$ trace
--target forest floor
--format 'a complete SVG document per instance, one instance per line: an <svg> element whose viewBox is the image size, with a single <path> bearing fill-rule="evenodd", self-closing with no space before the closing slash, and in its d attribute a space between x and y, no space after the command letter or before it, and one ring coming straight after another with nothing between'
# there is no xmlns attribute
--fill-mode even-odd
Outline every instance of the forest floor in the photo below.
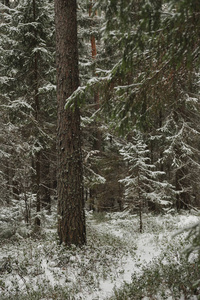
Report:
<svg viewBox="0 0 200 300"><path fill-rule="evenodd" d="M190 257L189 262L184 252L190 241L186 240L187 235L185 231L177 235L176 233L200 220L196 213L169 214L159 215L145 214L143 220L143 232L139 233L139 223L138 216L127 212L113 213L96 213L88 212L87 217L87 245L81 248L72 247L68 248L59 245L56 232L56 213L44 216L42 233L38 236L30 236L26 227L20 226L10 238L0 239L0 300L35 299L41 300L62 299L78 300L117 299L121 300L130 299L134 300L163 299L194 299L200 299L200 290L199 285L194 285L195 281L200 284L200 272L195 265L195 257Z"/></svg>

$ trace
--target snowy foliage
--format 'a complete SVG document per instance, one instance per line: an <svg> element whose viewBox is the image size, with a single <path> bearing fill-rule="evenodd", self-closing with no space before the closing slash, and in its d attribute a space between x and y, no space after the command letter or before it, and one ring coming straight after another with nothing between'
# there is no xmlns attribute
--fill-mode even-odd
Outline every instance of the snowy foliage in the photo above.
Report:
<svg viewBox="0 0 200 300"><path fill-rule="evenodd" d="M148 201L154 203L158 206L163 207L172 205L172 186L165 181L160 181L165 173L160 171L157 171L155 165L150 163L150 152L147 147L147 146L143 141L141 133L136 133L133 142L129 142L120 152L128 166L129 172L130 175L119 181L125 185L125 198L130 204L133 208L138 206L142 200L142 205L148 209ZM171 195L169 194L169 190L171 190Z"/></svg>

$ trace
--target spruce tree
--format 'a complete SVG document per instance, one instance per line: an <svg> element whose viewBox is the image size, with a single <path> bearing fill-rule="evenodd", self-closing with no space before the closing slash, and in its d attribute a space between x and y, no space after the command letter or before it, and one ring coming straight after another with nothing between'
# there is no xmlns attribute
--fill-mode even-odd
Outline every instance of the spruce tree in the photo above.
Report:
<svg viewBox="0 0 200 300"><path fill-rule="evenodd" d="M7 131L11 128L15 128L15 135L17 131L19 147L17 148L12 144L9 151L12 155L8 165L10 175L13 179L15 185L15 189L25 200L28 193L34 193L36 197L36 212L40 213L42 203L50 203L49 191L50 183L49 171L46 167L46 161L54 168L50 161L54 157L49 154L53 150L54 144L52 137L53 127L55 127L55 115L54 111L55 101L55 79L54 56L53 19L53 9L52 4L47 1L20 1L16 2L12 2L12 7L3 13L5 21L1 28L1 33L2 43L1 54L2 58L1 65L2 74L4 79L1 97L8 126L6 126ZM41 223L39 215L35 218L37 226Z"/></svg>
<svg viewBox="0 0 200 300"><path fill-rule="evenodd" d="M199 193L192 183L192 178L195 178L199 171L199 153L198 149L199 139L198 113L199 109L198 101L199 93L197 84L199 69L199 23L198 15L200 10L199 1L167 1L113 1L109 2L106 11L108 37L112 42L112 49L118 49L118 61L114 64L110 64L110 71L102 72L102 77L99 77L99 82L103 81L105 92L102 96L104 100L104 111L109 113L116 121L116 126L122 134L126 131L130 132L135 125L146 135L145 139L151 152L153 163L160 164L160 168L168 175L167 180L175 186L179 195L175 204L178 208L187 207L194 203L193 199L197 199ZM174 155L178 157L179 164L174 165L168 157L164 164L163 155L166 159L167 150L170 145L170 139L178 142L173 149ZM171 123L172 118L175 126L167 138L162 129L163 124ZM196 131L196 135L191 135L192 128ZM182 126L184 126L184 134L180 135ZM179 141L175 138L179 136L183 140ZM191 165L194 172L191 174Z"/></svg>
<svg viewBox="0 0 200 300"><path fill-rule="evenodd" d="M133 211L139 211L140 219L140 232L142 232L143 223L142 220L142 214L143 212L153 208L156 211L161 211L166 207L170 207L173 202L173 198L175 194L172 186L162 179L165 173L157 170L155 165L151 163L150 152L147 146L144 141L144 138L140 132L135 131L134 137L120 150L120 152L128 166L128 173L129 175L119 181L124 184L125 188L125 202L129 209Z"/></svg>

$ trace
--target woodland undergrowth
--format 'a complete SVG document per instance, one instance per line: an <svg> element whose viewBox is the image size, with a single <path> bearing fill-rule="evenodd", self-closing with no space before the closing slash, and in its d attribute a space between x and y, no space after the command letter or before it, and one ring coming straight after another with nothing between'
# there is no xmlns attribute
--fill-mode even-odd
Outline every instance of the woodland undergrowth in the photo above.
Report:
<svg viewBox="0 0 200 300"><path fill-rule="evenodd" d="M184 250L189 242L185 240L187 233L183 233L177 236L172 235L183 227L185 222L193 217L185 213L181 215L176 214L160 215L145 214L143 221L143 233L139 232L137 215L133 215L128 212L112 213L87 213L87 245L80 248L73 246L69 248L59 244L56 231L56 212L44 217L43 227L38 235L32 233L31 228L26 228L26 234L23 225L9 238L1 237L0 242L0 299L4 300L9 299L13 300L34 299L110 299L152 299L181 299L200 299L199 281L200 277L199 270L194 257L189 262ZM139 245L143 241L146 248L150 243L158 254L145 264L139 256L140 249ZM119 286L118 282L126 272L125 267L128 257L133 262L132 280ZM114 288L107 294L102 292L102 284L108 282Z"/></svg>

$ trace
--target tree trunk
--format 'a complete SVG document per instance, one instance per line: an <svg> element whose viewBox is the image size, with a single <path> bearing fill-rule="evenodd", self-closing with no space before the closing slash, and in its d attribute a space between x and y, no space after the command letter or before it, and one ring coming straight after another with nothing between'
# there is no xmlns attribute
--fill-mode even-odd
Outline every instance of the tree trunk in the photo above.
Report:
<svg viewBox="0 0 200 300"><path fill-rule="evenodd" d="M95 121L96 128L94 144L94 149L97 150L101 150L101 133L98 127L98 123L96 122ZM91 49L92 59L95 60L97 55L97 53L96 42L95 37L92 33L91 38ZM95 90L94 93L94 98L95 108L97 111L100 107L99 94L98 90ZM92 17L92 12L93 2L94 1L90 0L89 12L89 16ZM94 76L96 75L96 71L94 68ZM95 15L97 15L97 13L95 10Z"/></svg>
<svg viewBox="0 0 200 300"><path fill-rule="evenodd" d="M41 167L41 151L40 151L35 154L35 161L36 181L36 212L37 214L35 220L35 225L39 228L41 223L39 215L41 208L40 189L40 184L41 184L40 180L41 176L40 177ZM34 101L35 115L35 119L38 123L39 121L39 114L40 108L39 101L38 82L38 55L36 52L34 55ZM32 4L33 6L33 16L35 22L36 20L36 4L35 0L33 0ZM36 40L37 38L37 32L35 30L34 34Z"/></svg>
<svg viewBox="0 0 200 300"><path fill-rule="evenodd" d="M96 45L95 37L92 33L91 38L91 42L92 54L92 58L95 59L97 54ZM92 15L92 10L93 4L92 0L90 0L89 13L90 18ZM96 15L96 12L95 13Z"/></svg>
<svg viewBox="0 0 200 300"><path fill-rule="evenodd" d="M140 168L137 168L137 194L139 209L139 222L140 226L139 227L140 233L142 233L143 227L143 222L142 218L143 210L143 203L142 196L143 198L141 191L141 182L140 177L141 179L140 172ZM137 157L138 159L138 154Z"/></svg>
<svg viewBox="0 0 200 300"><path fill-rule="evenodd" d="M36 178L36 192L37 190L36 195L36 214L35 223L36 227L40 227L41 223L39 215L41 210L40 192L40 167L41 169L40 160L40 152L36 153L36 158L35 156L36 162L35 161Z"/></svg>
<svg viewBox="0 0 200 300"><path fill-rule="evenodd" d="M140 232L141 234L143 230L143 226L142 213L142 199L140 199L139 202L139 210L140 224Z"/></svg>
<svg viewBox="0 0 200 300"><path fill-rule="evenodd" d="M41 184L40 191L41 193L40 198L42 207L44 207L50 214L51 210L51 196L50 192L51 188L50 169L50 154L47 150L45 154L44 151L41 154Z"/></svg>
<svg viewBox="0 0 200 300"><path fill-rule="evenodd" d="M86 240L85 218L84 209L83 178L80 131L80 112L76 101L73 109L69 108L65 109L66 99L78 88L79 84L78 58L77 37L77 22L76 9L77 7L76 0L55 0L56 43L57 49L57 92L58 110L57 145L58 167L57 175L58 211L58 233L61 243L80 245L84 244Z"/></svg>

